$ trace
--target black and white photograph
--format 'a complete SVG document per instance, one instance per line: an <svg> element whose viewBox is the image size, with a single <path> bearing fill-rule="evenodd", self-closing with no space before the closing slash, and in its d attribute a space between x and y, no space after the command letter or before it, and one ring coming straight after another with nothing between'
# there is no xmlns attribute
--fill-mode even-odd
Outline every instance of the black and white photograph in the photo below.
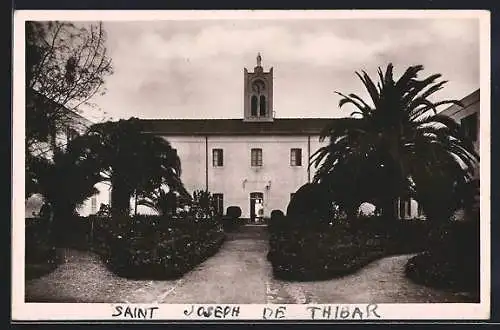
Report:
<svg viewBox="0 0 500 330"><path fill-rule="evenodd" d="M23 319L266 319L360 320L365 319L484 319L489 317L490 284L489 113L489 14L485 11L200 11L111 12L17 12L15 18L14 100L13 259L13 315Z"/></svg>

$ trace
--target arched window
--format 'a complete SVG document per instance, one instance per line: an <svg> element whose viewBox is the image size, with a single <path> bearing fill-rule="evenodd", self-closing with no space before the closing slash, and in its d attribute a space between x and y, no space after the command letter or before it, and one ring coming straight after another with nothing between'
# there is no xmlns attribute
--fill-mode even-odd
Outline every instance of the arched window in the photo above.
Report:
<svg viewBox="0 0 500 330"><path fill-rule="evenodd" d="M262 95L260 97L260 116L265 116L266 114L266 102L265 97L266 96Z"/></svg>
<svg viewBox="0 0 500 330"><path fill-rule="evenodd" d="M257 96L255 95L253 95L251 99L251 116L257 116L257 105L258 107L257 101L258 103Z"/></svg>

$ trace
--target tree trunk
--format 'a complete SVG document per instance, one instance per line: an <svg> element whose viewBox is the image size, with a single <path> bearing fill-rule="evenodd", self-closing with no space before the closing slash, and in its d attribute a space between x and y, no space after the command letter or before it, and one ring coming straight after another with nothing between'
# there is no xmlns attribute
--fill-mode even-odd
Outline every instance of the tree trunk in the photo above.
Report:
<svg viewBox="0 0 500 330"><path fill-rule="evenodd" d="M387 221L389 221L394 222L398 220L398 217L395 211L395 205L398 199L393 197L391 197L385 199L381 201L380 209L382 210L382 214Z"/></svg>
<svg viewBox="0 0 500 330"><path fill-rule="evenodd" d="M50 234L54 245L58 247L63 246L70 241L69 233L72 228L71 224L73 220L74 214L74 206L68 203L57 202L59 203L52 203L53 206L52 211L52 215L49 226Z"/></svg>
<svg viewBox="0 0 500 330"><path fill-rule="evenodd" d="M123 180L117 178L117 179L112 180L111 201L111 216L113 221L123 221L129 217L130 211L130 201L133 191L129 188L127 183Z"/></svg>

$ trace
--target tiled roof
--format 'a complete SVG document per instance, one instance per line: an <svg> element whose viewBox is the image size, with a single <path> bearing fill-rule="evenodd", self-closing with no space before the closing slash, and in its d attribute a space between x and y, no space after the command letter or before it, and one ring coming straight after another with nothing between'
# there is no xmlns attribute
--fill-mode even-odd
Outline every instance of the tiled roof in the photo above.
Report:
<svg viewBox="0 0 500 330"><path fill-rule="evenodd" d="M351 118L327 119L329 118L278 118L271 122L251 122L240 119L141 119L145 131L150 133L166 135L319 135L321 131L328 125L335 125L355 120Z"/></svg>

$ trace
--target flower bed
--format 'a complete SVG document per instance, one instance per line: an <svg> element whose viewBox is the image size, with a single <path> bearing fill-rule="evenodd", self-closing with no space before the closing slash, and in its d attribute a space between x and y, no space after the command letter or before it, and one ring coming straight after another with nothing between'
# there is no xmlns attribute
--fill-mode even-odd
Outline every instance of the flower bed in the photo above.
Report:
<svg viewBox="0 0 500 330"><path fill-rule="evenodd" d="M382 241L373 239L369 246L367 237L355 237L346 231L339 228L325 227L322 231L318 230L296 229L272 235L270 243L270 252L268 258L273 267L273 275L281 279L306 281L311 280L321 280L344 275L356 271L370 262L382 257L385 253Z"/></svg>
<svg viewBox="0 0 500 330"><path fill-rule="evenodd" d="M410 259L405 270L407 276L415 282L439 288L479 292L480 276L480 260L479 227L477 223L467 222L454 222L443 228L439 231L439 234L434 236L428 250Z"/></svg>
<svg viewBox="0 0 500 330"><path fill-rule="evenodd" d="M425 235L425 227L423 223L411 222L396 224L388 224L379 219L374 219L356 223L355 225L347 223L323 224L314 222L309 225L301 224L286 217L282 216L273 218L269 227L270 235L268 260L272 263L274 275L280 279L305 281L310 280L321 280L345 275L356 271L373 261L392 254L405 253L422 251L425 247L425 240L416 238L420 235Z"/></svg>
<svg viewBox="0 0 500 330"><path fill-rule="evenodd" d="M95 251L99 252L111 270L120 276L132 278L151 279L166 279L176 278L181 276L218 251L225 238L222 227L217 220L209 219L197 219L190 217L179 219L174 219L151 216L140 216L116 226L103 221L98 224L99 228L96 233Z"/></svg>

